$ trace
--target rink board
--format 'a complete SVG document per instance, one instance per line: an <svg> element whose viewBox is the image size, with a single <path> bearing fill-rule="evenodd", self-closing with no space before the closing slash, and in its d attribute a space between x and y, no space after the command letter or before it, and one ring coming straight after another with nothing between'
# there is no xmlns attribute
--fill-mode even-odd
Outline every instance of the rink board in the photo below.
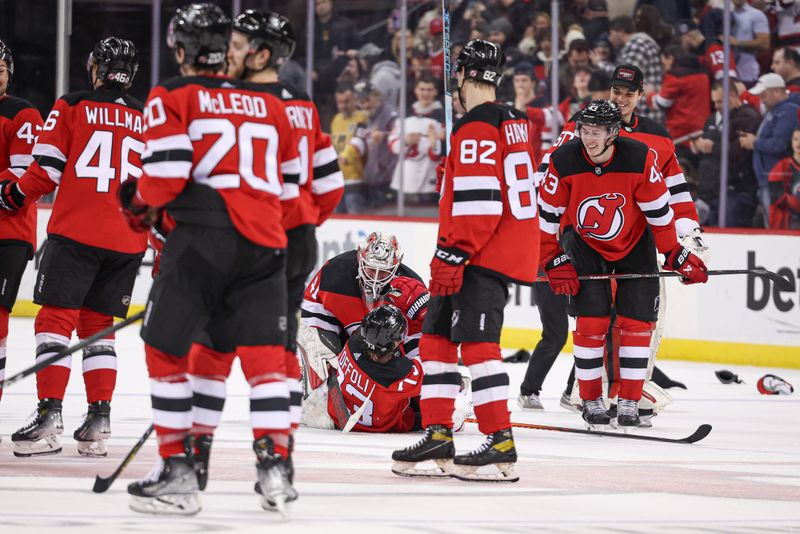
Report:
<svg viewBox="0 0 800 534"><path fill-rule="evenodd" d="M779 273L791 282L792 291L779 291L755 276L720 276L701 286L684 286L674 279L668 280L667 313L663 338L659 356L663 358L780 367L800 368L800 233L773 234L745 232L709 232L704 236L712 251L710 269L740 269L762 267ZM435 221L419 219L337 217L325 223L318 231L319 265L337 254L355 248L356 244L372 231L384 231L396 234L405 253L404 261L426 280L429 276L429 262L435 245L437 225ZM533 348L541 335L541 324L530 287L512 286L501 343L506 348ZM14 316L32 316L37 308L31 301L41 250L25 272ZM151 281L152 251L148 251L131 298L133 311L139 310L145 302ZM39 209L39 243L44 243L50 209ZM568 341L566 351L572 350Z"/></svg>

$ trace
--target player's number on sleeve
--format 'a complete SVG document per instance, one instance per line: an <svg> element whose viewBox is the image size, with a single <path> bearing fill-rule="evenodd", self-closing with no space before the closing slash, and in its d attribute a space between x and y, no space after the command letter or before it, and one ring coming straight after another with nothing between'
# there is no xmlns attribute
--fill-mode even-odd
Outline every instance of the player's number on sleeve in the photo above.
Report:
<svg viewBox="0 0 800 534"><path fill-rule="evenodd" d="M110 189L110 183L117 175L117 169L113 164L113 156L114 136L113 132L98 130L93 133L77 160L75 166L76 178L93 178L97 180L96 189L97 193L108 193ZM134 152L140 156L144 149L144 144L140 141L127 135L121 142L120 160L118 164L120 183L124 182L130 176L137 178L142 174L141 168L130 161L130 153Z"/></svg>
<svg viewBox="0 0 800 534"><path fill-rule="evenodd" d="M350 395L361 401L361 405L357 406L354 405L354 411L357 411L361 406L366 405L359 420L359 424L364 426L371 427L372 423L373 408L374 408L373 402L362 393L355 388L351 383L346 384L345 391Z"/></svg>
<svg viewBox="0 0 800 534"><path fill-rule="evenodd" d="M36 141L38 136L34 134L34 128L31 122L25 122L19 129L16 133L17 138L24 140L28 145L33 145ZM41 131L41 127L37 126L36 129Z"/></svg>
<svg viewBox="0 0 800 534"><path fill-rule="evenodd" d="M511 152L504 159L504 177L508 190L508 201L510 210L513 216L519 220L531 219L537 217L537 205L535 187L535 175L532 162L528 152Z"/></svg>
<svg viewBox="0 0 800 534"><path fill-rule="evenodd" d="M242 123L238 128L228 119L194 119L187 128L191 141L198 141L207 135L217 136L215 140L193 170L193 177L200 183L204 183L216 189L239 189L242 178L253 189L280 196L282 189L278 169L278 133L274 125L249 122ZM239 164L238 174L213 174L214 170L238 144ZM255 152L254 145L255 141L266 141L265 151L258 153L264 156L263 166L265 176L257 176L255 172Z"/></svg>
<svg viewBox="0 0 800 534"><path fill-rule="evenodd" d="M302 186L307 183L309 176L309 141L308 136L304 135L300 137L298 144L298 152L300 161L301 171L300 169L299 185Z"/></svg>

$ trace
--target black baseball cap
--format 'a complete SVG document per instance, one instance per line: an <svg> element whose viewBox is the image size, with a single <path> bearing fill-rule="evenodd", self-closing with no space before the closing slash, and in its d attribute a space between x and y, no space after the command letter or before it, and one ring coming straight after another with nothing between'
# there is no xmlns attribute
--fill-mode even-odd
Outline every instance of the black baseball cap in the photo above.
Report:
<svg viewBox="0 0 800 534"><path fill-rule="evenodd" d="M637 66L629 64L621 64L616 67L613 73L610 85L612 86L622 86L634 91L643 91L644 77L642 71Z"/></svg>

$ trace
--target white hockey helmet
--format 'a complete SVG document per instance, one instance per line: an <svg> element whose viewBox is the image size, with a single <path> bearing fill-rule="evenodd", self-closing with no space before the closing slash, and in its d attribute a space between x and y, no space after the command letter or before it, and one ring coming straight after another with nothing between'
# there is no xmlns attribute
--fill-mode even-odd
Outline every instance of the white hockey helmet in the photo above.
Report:
<svg viewBox="0 0 800 534"><path fill-rule="evenodd" d="M367 238L360 243L357 248L358 268L357 278L366 297L377 301L383 290L395 276L403 257L403 253L395 236L391 234L380 232L372 232Z"/></svg>

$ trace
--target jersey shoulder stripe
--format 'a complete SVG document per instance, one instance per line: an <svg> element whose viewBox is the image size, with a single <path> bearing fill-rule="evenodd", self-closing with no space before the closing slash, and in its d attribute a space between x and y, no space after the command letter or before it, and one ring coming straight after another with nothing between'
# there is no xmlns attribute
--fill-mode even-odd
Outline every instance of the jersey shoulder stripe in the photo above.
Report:
<svg viewBox="0 0 800 534"><path fill-rule="evenodd" d="M69 93L60 98L64 101L71 107L76 105L83 101L87 101L101 103L112 103L121 104L140 112L143 112L144 104L140 101L133 97L118 89L107 88L107 89L100 88L93 91L88 90Z"/></svg>
<svg viewBox="0 0 800 534"><path fill-rule="evenodd" d="M459 129L472 122L482 122L488 124L499 130L504 121L521 120L527 121L527 116L523 113L507 105L494 102L487 102L474 108L457 121L453 128L453 134L455 135Z"/></svg>
<svg viewBox="0 0 800 534"><path fill-rule="evenodd" d="M615 152L611 160L602 169L603 174L612 173L643 173L649 149L644 143L628 138L618 137L615 142ZM562 178L571 175L586 173L595 174L595 166L590 163L582 153L582 142L578 139L572 139L553 152L550 161Z"/></svg>
<svg viewBox="0 0 800 534"><path fill-rule="evenodd" d="M6 99L0 100L0 116L4 117L11 120L20 112L25 109L36 107L30 102L24 99L10 95L5 98Z"/></svg>

